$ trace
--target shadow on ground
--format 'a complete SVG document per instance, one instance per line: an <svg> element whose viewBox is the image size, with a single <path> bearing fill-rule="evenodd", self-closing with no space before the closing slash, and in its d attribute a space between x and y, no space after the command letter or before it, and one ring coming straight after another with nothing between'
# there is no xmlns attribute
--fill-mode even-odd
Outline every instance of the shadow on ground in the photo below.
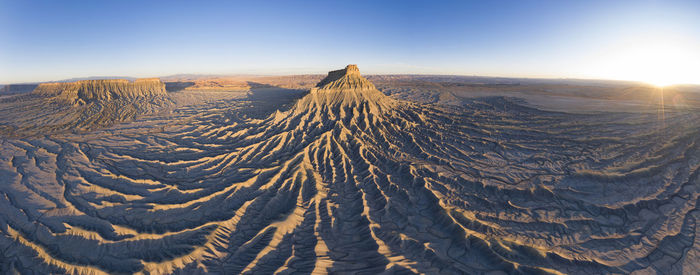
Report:
<svg viewBox="0 0 700 275"><path fill-rule="evenodd" d="M176 92L184 90L189 87L193 86L196 84L193 82L165 82L166 90L168 92Z"/></svg>
<svg viewBox="0 0 700 275"><path fill-rule="evenodd" d="M252 82L248 81L248 85L251 87L247 97L241 100L250 101L250 104L239 111L250 118L265 118L277 110L282 111L286 111L293 105L295 101L307 94L308 90L289 89L262 83Z"/></svg>

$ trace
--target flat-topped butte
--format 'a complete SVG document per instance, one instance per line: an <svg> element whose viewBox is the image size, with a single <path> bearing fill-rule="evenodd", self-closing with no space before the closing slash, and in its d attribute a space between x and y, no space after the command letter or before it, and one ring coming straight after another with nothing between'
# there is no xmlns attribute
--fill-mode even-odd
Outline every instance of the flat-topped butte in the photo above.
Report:
<svg viewBox="0 0 700 275"><path fill-rule="evenodd" d="M45 96L54 97L71 100L81 100L85 102L97 100L132 99L142 97L162 96L166 95L165 84L156 78L147 78L145 79L138 79L131 81L124 79L94 80L85 80L73 82L59 83L44 83L35 88L32 93Z"/></svg>

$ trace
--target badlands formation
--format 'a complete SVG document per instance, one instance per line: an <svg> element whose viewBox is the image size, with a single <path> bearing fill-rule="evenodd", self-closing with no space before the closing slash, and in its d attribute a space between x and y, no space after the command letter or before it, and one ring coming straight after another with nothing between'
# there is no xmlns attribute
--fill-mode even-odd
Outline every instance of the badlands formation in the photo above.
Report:
<svg viewBox="0 0 700 275"><path fill-rule="evenodd" d="M131 120L138 115L153 113L164 107L172 105L165 90L165 85L158 79L138 79L133 82L121 79L112 80L87 80L63 83L46 83L40 84L30 93L8 98L0 98L0 109L4 111L0 113L0 135L19 137L82 130L89 130L109 126L119 122Z"/></svg>
<svg viewBox="0 0 700 275"><path fill-rule="evenodd" d="M122 273L165 274L251 274L332 273L525 274L694 273L700 270L700 252L698 199L700 192L700 112L668 109L661 118L657 113L628 113L578 114L539 110L514 97L476 97L451 105L412 103L384 95L352 65L331 72L307 93L280 110L260 106L260 92L251 92L248 98L223 99L196 105L179 106L171 112L163 112L188 91L167 94L161 81L97 81L41 85L31 94L3 99L0 162L0 267L3 272L91 274ZM245 115L254 109L266 115Z"/></svg>

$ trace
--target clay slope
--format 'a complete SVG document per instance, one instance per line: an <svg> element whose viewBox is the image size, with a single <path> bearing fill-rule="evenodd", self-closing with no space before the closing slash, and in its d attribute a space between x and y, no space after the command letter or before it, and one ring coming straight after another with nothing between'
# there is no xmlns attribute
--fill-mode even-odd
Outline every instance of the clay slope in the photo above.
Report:
<svg viewBox="0 0 700 275"><path fill-rule="evenodd" d="M264 119L239 119L234 101L189 110L178 120L153 121L140 133L68 137L64 139L3 140L0 171L9 184L0 185L0 240L3 270L26 272L96 274L104 273L191 274L348 273L515 274L562 273L586 274L646 272L691 273L699 268L700 242L697 237L698 201L700 192L700 130L694 122L700 119L699 113L667 112L664 118L646 114L577 115L539 111L503 97L478 98L458 108L420 105L393 100L372 88L371 84L352 68L333 73L287 111L275 113ZM151 128L164 129L152 134Z"/></svg>
<svg viewBox="0 0 700 275"><path fill-rule="evenodd" d="M153 113L172 105L166 92L164 83L157 79L139 79L132 81L121 79L111 80L90 80L62 83L46 83L40 84L29 94L7 98L0 100L0 109L4 111L0 115L0 134L15 137L49 134L79 130L91 130L112 125L117 122L128 121L140 115Z"/></svg>

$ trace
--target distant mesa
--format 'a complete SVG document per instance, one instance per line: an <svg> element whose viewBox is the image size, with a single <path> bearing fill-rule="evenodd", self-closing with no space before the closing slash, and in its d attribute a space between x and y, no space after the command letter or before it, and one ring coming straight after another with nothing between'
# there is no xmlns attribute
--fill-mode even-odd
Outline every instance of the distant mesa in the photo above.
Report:
<svg viewBox="0 0 700 275"><path fill-rule="evenodd" d="M97 100L104 101L120 99L134 99L144 97L163 96L167 95L165 84L156 78L148 78L146 79L138 79L131 81L124 79L92 80L83 80L74 82L60 83L45 83L41 84L32 92L33 94L45 96L84 103Z"/></svg>
<svg viewBox="0 0 700 275"><path fill-rule="evenodd" d="M17 97L10 98L0 101L0 106L12 106L14 111L10 114L0 114L0 121L6 121L0 127L0 136L23 137L67 132L92 130L110 126L116 123L131 120L142 115L157 113L166 110L174 105L165 88L165 84L157 78L137 79L133 81L122 79L94 80L83 80L72 82L44 83L40 84L30 93Z"/></svg>

